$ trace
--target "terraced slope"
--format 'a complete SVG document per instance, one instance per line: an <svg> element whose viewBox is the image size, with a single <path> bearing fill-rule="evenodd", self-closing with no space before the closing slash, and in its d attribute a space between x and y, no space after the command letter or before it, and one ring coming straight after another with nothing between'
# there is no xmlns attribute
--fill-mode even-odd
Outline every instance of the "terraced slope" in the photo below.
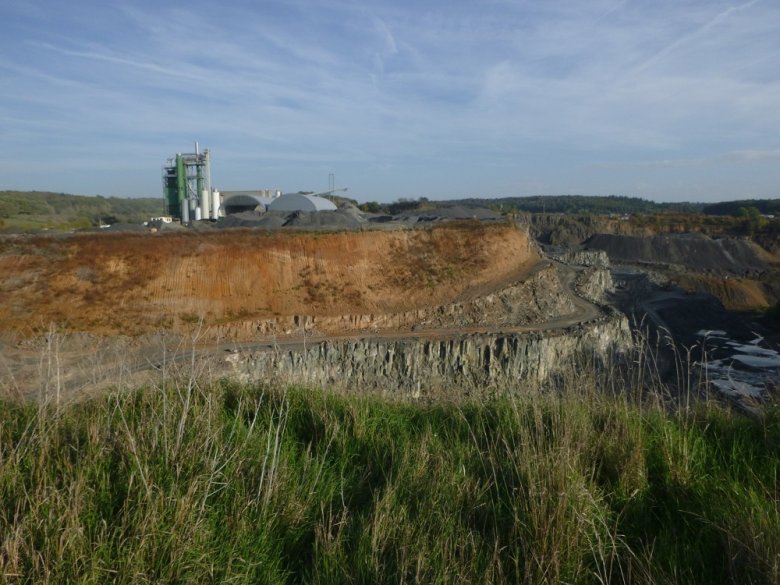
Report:
<svg viewBox="0 0 780 585"><path fill-rule="evenodd" d="M780 273L775 256L751 241L739 238L711 238L705 234L663 234L648 236L597 234L588 239L585 245L588 249L605 251L613 264L633 264L651 268L665 275L670 282L692 292L702 292L715 296L728 310L745 311L764 309L775 304L780 298Z"/></svg>
<svg viewBox="0 0 780 585"><path fill-rule="evenodd" d="M757 245L745 239L725 238L714 239L702 234L661 234L650 237L604 234L596 234L585 243L588 249L606 251L613 263L634 263L639 262L647 264L674 265L698 272L706 271L729 275L741 275L767 270L771 259L769 254Z"/></svg>

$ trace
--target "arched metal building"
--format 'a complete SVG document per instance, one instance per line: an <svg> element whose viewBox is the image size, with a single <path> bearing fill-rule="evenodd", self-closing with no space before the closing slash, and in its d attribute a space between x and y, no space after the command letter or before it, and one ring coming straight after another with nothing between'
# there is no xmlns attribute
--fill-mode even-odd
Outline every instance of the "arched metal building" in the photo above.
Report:
<svg viewBox="0 0 780 585"><path fill-rule="evenodd" d="M248 211L254 211L259 205L262 211L266 211L270 205L276 198L261 196L249 193L236 193L228 196L223 199L221 208L227 216L228 215Z"/></svg>
<svg viewBox="0 0 780 585"><path fill-rule="evenodd" d="M329 200L319 196L300 193L287 193L273 199L267 209L270 211L303 211L308 212L331 211L337 210L336 205Z"/></svg>

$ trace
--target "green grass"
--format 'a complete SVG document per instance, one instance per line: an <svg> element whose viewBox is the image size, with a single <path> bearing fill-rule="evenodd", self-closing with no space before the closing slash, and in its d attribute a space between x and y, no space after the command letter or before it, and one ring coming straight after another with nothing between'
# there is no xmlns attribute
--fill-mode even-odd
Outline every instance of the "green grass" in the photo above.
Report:
<svg viewBox="0 0 780 585"><path fill-rule="evenodd" d="M201 387L189 383L114 393L68 405L23 403L11 400L0 403L0 582L19 583L777 583L780 579L780 504L778 494L780 415L771 408L763 418L747 418L710 403L672 413L653 397L635 400L589 392L572 383L559 394L527 392L479 403L458 401L423 404L316 390L215 383Z"/></svg>

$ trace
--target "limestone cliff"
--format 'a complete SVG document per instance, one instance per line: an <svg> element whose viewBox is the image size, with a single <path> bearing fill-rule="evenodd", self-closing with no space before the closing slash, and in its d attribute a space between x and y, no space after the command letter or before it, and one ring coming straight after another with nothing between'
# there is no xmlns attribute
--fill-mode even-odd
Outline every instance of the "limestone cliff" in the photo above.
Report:
<svg viewBox="0 0 780 585"><path fill-rule="evenodd" d="M273 381L321 386L337 386L351 389L415 395L438 391L455 392L494 388L512 389L531 384L543 384L577 365L579 359L605 361L612 359L615 352L626 350L632 343L630 330L625 315L612 313L587 323L561 330L547 332L477 333L442 339L408 338L327 341L293 349L240 352L232 354L226 359L230 375L244 381Z"/></svg>

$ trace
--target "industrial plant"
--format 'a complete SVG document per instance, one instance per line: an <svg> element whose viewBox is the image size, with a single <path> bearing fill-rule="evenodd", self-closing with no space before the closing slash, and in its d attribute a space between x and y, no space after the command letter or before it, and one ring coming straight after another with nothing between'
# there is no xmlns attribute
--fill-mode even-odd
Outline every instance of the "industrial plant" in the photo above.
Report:
<svg viewBox="0 0 780 585"><path fill-rule="evenodd" d="M197 141L194 153L180 154L167 160L166 164L163 169L163 189L166 213L186 224L203 219L218 219L220 206L220 195L218 191L212 189L209 150L205 149L201 154Z"/></svg>
<svg viewBox="0 0 780 585"><path fill-rule="evenodd" d="M307 212L336 211L337 207L333 202L321 196L348 189L332 189L326 192L315 194L311 192L283 193L279 190L270 189L221 192L212 187L209 149L201 150L195 141L195 153L179 153L167 160L163 168L163 193L166 215L186 225L194 221L215 220L225 216L249 211Z"/></svg>

